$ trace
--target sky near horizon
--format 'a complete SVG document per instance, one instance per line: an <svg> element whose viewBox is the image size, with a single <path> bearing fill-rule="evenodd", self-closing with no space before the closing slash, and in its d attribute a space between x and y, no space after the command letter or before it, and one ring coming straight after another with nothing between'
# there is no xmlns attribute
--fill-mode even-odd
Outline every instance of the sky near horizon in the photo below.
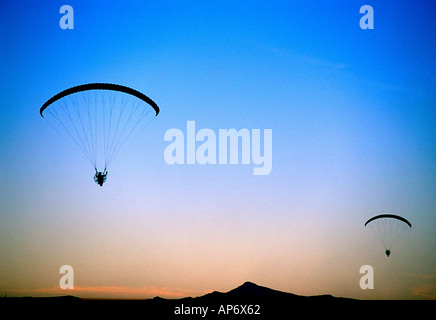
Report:
<svg viewBox="0 0 436 320"><path fill-rule="evenodd" d="M1 1L0 6L0 71L2 82L0 129L0 296L41 296L67 294L83 297L136 298L197 296L213 291L228 291L248 281L279 290L305 295L329 294L360 299L436 299L436 36L436 2L432 1L326 1L94 1ZM159 105L161 112L138 138L126 146L110 167L107 183L101 188L93 182L94 168L57 134L38 113L42 104L55 94L70 87L91 82L106 82L127 85L149 96ZM187 121L195 121L196 129L209 128L218 135L219 129L272 129L272 171L267 175L253 175L254 164L168 165L164 158L166 131L175 128L187 133ZM363 226L368 218L385 212L398 214L412 222L412 229L399 237L388 259L372 233ZM73 266L75 289L66 292L59 287L61 265ZM74 8L74 30L61 30L59 8L66 3ZM359 27L361 5L370 4L374 10L374 30L364 30ZM362 290L359 285L361 265L374 267L374 290Z"/></svg>

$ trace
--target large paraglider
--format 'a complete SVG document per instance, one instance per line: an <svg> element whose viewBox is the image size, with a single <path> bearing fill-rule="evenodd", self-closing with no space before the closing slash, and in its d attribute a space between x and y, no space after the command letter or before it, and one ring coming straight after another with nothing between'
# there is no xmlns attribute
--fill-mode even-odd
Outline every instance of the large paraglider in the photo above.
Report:
<svg viewBox="0 0 436 320"><path fill-rule="evenodd" d="M94 181L102 187L108 175L107 168L125 144L143 131L143 130L159 112L159 108L155 102L145 95L131 88L120 85L107 83L91 83L73 87L63 91L50 98L40 109L40 115L59 133L72 144L76 146L95 169Z"/></svg>
<svg viewBox="0 0 436 320"><path fill-rule="evenodd" d="M382 214L373 217L366 221L365 226L372 230L376 236L381 242L385 248L385 254L389 257L391 253L392 246L396 241L401 233L406 230L411 228L412 226L410 222L404 218L400 216L392 214Z"/></svg>

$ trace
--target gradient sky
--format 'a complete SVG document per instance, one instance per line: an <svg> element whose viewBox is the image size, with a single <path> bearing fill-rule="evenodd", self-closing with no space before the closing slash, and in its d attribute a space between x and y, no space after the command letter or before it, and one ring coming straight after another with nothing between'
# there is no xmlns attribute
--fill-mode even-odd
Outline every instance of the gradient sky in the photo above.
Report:
<svg viewBox="0 0 436 320"><path fill-rule="evenodd" d="M69 294L84 297L134 298L196 296L215 290L228 291L246 281L302 295L328 294L363 299L436 299L436 36L436 1L118 1L9 1L0 2L0 72L2 82L0 129L0 295L16 296ZM91 82L110 82L130 86L153 98L162 111L141 136L127 146L111 166L107 182L101 189L92 179L94 169L39 116L39 108L47 99L68 87ZM269 176L253 176L253 165L169 165L164 162L165 132L173 127L185 131L187 121L194 120L198 129L273 129L273 167ZM386 212L403 215L414 227L397 241L389 259L373 234L362 225L369 217ZM75 290L66 292L59 289L59 268L66 263L74 268ZM374 290L361 290L359 267L369 264L375 269ZM374 6L374 30L360 30L360 6L367 4ZM74 8L74 30L61 30L59 8L66 3Z"/></svg>

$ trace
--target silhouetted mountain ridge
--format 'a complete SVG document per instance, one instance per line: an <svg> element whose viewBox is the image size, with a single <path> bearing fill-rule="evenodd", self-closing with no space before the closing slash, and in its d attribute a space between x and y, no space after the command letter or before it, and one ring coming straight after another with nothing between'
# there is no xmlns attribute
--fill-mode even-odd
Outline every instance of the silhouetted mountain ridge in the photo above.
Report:
<svg viewBox="0 0 436 320"><path fill-rule="evenodd" d="M0 307L11 306L16 315L31 309L33 315L37 310L45 313L61 309L73 311L78 315L83 315L85 311L90 316L93 312L100 317L104 315L119 316L125 318L126 314L141 315L151 319L260 319L281 319L303 314L309 318L329 315L349 317L355 314L356 310L364 310L368 312L376 310L379 315L381 310L392 316L396 308L384 308L377 302L369 304L368 301L336 297L327 294L314 296L308 296L298 295L265 287L248 281L227 292L214 291L198 297L186 297L178 299L168 299L157 296L151 299L141 300L114 300L82 299L72 296L67 296L48 298L0 298ZM248 313L258 311L259 317ZM207 311L207 315L199 314L200 310Z"/></svg>
<svg viewBox="0 0 436 320"><path fill-rule="evenodd" d="M314 300L331 299L329 300L342 299L354 300L356 299L335 297L328 294L311 296L307 296L297 295L292 293L281 291L258 285L252 282L247 281L243 284L227 292L214 291L203 296L198 297L193 299L214 298L220 299L225 298L234 298L247 299L252 298L275 299L279 299L308 300L306 299Z"/></svg>
<svg viewBox="0 0 436 320"><path fill-rule="evenodd" d="M289 297L293 296L297 297L296 295L289 293L272 289L270 288L258 285L252 282L246 281L248 282L246 282L240 286L227 292L227 294L232 295L256 296L272 296L279 297L284 296Z"/></svg>

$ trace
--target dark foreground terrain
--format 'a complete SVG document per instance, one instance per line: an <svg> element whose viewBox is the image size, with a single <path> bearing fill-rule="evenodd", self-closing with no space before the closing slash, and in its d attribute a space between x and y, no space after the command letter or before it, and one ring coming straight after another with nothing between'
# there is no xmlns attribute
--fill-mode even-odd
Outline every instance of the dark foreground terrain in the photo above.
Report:
<svg viewBox="0 0 436 320"><path fill-rule="evenodd" d="M132 319L208 319L221 319L225 320L242 319L264 320L314 318L337 317L347 319L359 317L376 317L404 315L405 310L414 310L414 315L418 317L435 306L434 302L388 301L365 301L346 298L340 298L329 295L311 296L301 296L260 286L250 282L246 283L226 293L216 291L196 298L164 299L159 297L145 300L90 300L69 296L49 298L0 298L0 310L14 318L29 315L50 318L72 317L76 316L89 318L93 316L99 319L105 316L113 318Z"/></svg>

